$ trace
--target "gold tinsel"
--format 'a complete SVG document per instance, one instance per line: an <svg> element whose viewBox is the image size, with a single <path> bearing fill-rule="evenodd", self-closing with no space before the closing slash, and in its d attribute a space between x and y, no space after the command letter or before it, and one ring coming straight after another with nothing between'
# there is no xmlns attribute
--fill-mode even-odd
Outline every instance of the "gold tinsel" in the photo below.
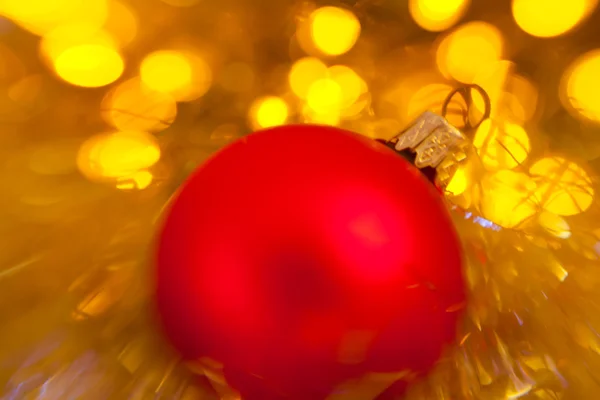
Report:
<svg viewBox="0 0 600 400"><path fill-rule="evenodd" d="M600 188L596 173L600 156L600 20L596 0L346 0L342 1L262 0L0 0L0 394L3 399L235 399L213 363L184 367L158 334L150 307L151 245L156 222L166 203L187 175L213 152L254 129L292 122L313 122L340 126L376 138L392 138L425 109L439 112L448 93L462 84L479 84L490 96L492 113L476 130L467 121L478 120L486 110L478 93L450 102L447 118L473 140L474 146L446 173L448 203L465 248L469 300L455 347L448 350L433 373L410 388L406 399L598 399L600 395L600 210L596 196ZM349 399L369 399L367 388L407 377L400 371L397 375L367 379L356 387Z"/></svg>

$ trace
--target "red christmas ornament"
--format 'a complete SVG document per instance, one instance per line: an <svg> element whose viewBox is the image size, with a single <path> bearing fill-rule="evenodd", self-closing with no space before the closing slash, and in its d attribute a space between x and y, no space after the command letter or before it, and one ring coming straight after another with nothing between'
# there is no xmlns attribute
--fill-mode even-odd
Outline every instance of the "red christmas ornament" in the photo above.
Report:
<svg viewBox="0 0 600 400"><path fill-rule="evenodd" d="M166 335L186 360L196 360L206 357L222 363L227 381L247 399L324 399L343 383L370 373L409 371L417 375L428 371L438 359L444 346L453 341L460 307L465 300L460 247L450 219L440 195L419 170L383 144L340 129L316 126L286 126L255 133L225 148L196 171L181 190L167 214L158 247L157 304ZM391 390L402 390L404 382L394 384Z"/></svg>

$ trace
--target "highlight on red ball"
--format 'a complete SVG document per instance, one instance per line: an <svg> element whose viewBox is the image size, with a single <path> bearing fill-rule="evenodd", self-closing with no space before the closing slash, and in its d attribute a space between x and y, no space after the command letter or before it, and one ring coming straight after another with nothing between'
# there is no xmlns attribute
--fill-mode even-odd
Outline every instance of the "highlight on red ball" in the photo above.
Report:
<svg viewBox="0 0 600 400"><path fill-rule="evenodd" d="M325 399L341 390L352 390L349 382L365 382L368 376L394 376L393 381L369 385L379 400L402 393L410 382L431 370L447 346L452 346L465 297L460 245L443 199L431 183L415 167L387 146L356 134L332 127L300 125L279 127L252 134L223 149L192 174L166 212L158 241L156 280L156 302L165 335L184 359L191 361L206 359L217 361L228 384L246 399Z"/></svg>

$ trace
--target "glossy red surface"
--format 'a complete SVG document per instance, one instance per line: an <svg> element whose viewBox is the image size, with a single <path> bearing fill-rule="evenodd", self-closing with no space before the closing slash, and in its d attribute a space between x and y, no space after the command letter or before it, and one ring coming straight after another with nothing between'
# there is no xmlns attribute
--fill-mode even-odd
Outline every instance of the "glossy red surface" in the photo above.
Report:
<svg viewBox="0 0 600 400"><path fill-rule="evenodd" d="M460 247L450 219L440 195L415 167L378 142L339 129L306 125L280 127L252 134L222 150L197 170L184 185L168 212L159 238L157 266L157 304L166 335L186 359L210 358L223 363L227 380L248 399L323 399L343 381L370 372L414 371L420 374L429 370L439 357L444 346L453 342L460 306L465 300Z"/></svg>

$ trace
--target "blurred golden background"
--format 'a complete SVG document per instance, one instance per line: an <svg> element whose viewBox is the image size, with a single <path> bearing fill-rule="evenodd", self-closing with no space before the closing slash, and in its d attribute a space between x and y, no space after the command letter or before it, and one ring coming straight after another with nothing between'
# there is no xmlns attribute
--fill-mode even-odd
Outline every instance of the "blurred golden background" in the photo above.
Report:
<svg viewBox="0 0 600 400"><path fill-rule="evenodd" d="M455 218L469 258L467 270L472 299L460 342L434 375L407 394L410 399L596 399L600 394L600 209L597 197L600 162L600 13L597 0L316 0L0 0L0 387L5 399L76 399L217 398L218 377L208 371L206 387L194 384L155 334L147 305L150 288L147 258L157 216L184 178L214 151L253 130L289 123L306 122L339 126L375 138L391 138L425 110L439 111L448 93L463 84L477 84L490 94L492 113L475 131L467 131L479 155L458 168L448 187L448 200L465 211ZM452 102L448 120L463 129L465 119L483 115L484 101L474 92L471 107L458 100Z"/></svg>

